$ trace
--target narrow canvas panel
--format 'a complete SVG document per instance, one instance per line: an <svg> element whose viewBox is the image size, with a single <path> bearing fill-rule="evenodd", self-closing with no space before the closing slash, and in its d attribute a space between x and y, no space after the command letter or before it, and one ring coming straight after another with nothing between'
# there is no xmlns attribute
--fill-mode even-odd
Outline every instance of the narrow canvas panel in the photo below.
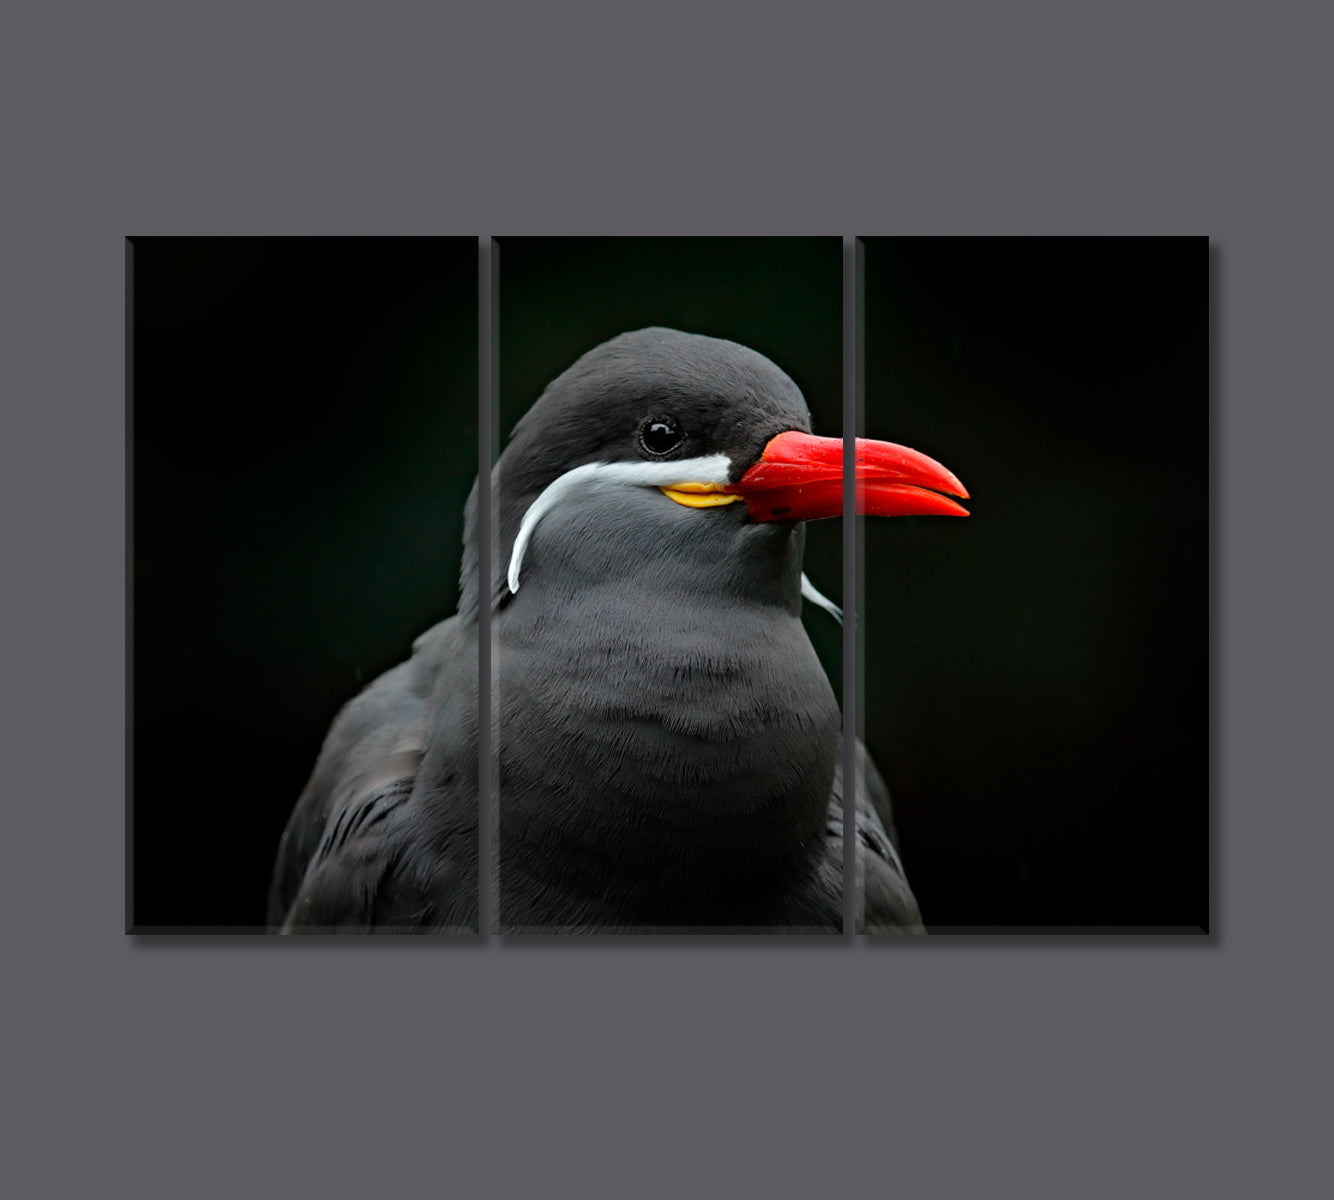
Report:
<svg viewBox="0 0 1334 1200"><path fill-rule="evenodd" d="M861 732L871 756L870 790L891 798L898 852L928 932L1077 931L1203 931L1209 928L1209 648L1210 262L1206 238L862 238L858 345L861 425L868 437L887 437L932 456L957 476L969 493L967 519L865 520L859 557ZM860 846L869 882L883 851Z"/></svg>
<svg viewBox="0 0 1334 1200"><path fill-rule="evenodd" d="M131 689L128 923L133 932L277 929L476 928L476 750L434 776L439 787L455 772L447 905L421 899L443 872L402 851L404 818L417 810L422 722L450 717L415 702L409 667L335 717L378 678L412 656L414 640L453 613L458 605L464 506L477 471L478 245L476 238L144 238L129 247L130 665ZM440 669L457 673L460 708L476 713L476 635L461 635Z"/></svg>
<svg viewBox="0 0 1334 1200"><path fill-rule="evenodd" d="M826 607L841 604L841 523L796 519L806 500L768 491L779 511L757 516L759 499L733 491L785 430L842 438L843 263L841 238L584 239L502 238L496 244L497 452L492 556L496 929L506 933L842 932L842 808L836 778L842 755L842 629ZM840 459L824 482L837 499L843 483Z"/></svg>

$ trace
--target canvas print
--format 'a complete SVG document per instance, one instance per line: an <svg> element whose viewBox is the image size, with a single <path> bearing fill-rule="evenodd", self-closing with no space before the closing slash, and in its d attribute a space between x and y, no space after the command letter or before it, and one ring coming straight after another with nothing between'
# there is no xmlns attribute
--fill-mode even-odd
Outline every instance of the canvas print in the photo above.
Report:
<svg viewBox="0 0 1334 1200"><path fill-rule="evenodd" d="M458 617L466 503L478 463L478 244L475 238L135 238L128 247L130 695L127 925L134 933L464 931L477 927L478 792L475 737L476 624ZM449 689L427 677L453 671Z"/></svg>
<svg viewBox="0 0 1334 1200"><path fill-rule="evenodd" d="M880 431L944 464L968 491L967 520L864 521L859 529L858 728L867 749L861 788L868 797L892 798L895 848L928 933L1196 933L1209 930L1209 632L1210 256L1205 238L861 238L858 430ZM888 845L859 841L859 859L873 885ZM871 916L867 932L893 932Z"/></svg>
<svg viewBox="0 0 1334 1200"><path fill-rule="evenodd" d="M1209 250L1205 239L860 238L853 259L841 238L501 238L490 245L491 412L479 406L478 242L470 238L133 238L128 246L130 712L127 926L136 933L719 934L1200 932L1209 929ZM845 520L855 512L857 591L845 597ZM477 492L481 416L492 428L489 490ZM857 738L843 737L853 698Z"/></svg>
<svg viewBox="0 0 1334 1200"><path fill-rule="evenodd" d="M504 437L493 474L495 513L492 576L496 807L497 929L509 933L840 933L844 924L839 522L816 520L842 513L842 239L500 239L497 243L499 428Z"/></svg>

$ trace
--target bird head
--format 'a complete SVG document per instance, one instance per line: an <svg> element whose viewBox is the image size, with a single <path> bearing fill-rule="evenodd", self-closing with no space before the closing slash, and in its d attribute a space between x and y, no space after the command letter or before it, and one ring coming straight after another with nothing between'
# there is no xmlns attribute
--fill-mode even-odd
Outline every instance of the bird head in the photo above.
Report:
<svg viewBox="0 0 1334 1200"><path fill-rule="evenodd" d="M499 520L493 602L506 603L554 545L560 548L562 578L569 579L580 558L599 568L650 557L668 572L674 560L707 554L721 576L738 586L755 586L754 558L779 559L788 592L800 574L801 522L844 513L844 439L813 436L809 411L797 385L769 359L735 342L652 327L618 336L588 352L552 383L519 423L493 474ZM923 454L891 443L856 439L856 512L872 515L967 515L947 494L967 496L951 472Z"/></svg>

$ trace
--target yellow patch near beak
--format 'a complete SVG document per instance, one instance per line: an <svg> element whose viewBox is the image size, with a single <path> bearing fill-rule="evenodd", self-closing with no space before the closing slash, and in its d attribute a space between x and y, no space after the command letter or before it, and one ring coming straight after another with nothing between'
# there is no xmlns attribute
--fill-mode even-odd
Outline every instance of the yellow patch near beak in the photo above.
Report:
<svg viewBox="0 0 1334 1200"><path fill-rule="evenodd" d="M722 491L719 485L711 483L685 482L660 489L665 495L680 504L691 507L711 507L724 505L742 499L741 494Z"/></svg>

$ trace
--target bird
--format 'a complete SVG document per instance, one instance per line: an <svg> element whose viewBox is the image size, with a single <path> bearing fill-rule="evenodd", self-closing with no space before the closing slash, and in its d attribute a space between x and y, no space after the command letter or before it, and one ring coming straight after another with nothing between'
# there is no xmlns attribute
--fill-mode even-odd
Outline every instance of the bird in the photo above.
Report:
<svg viewBox="0 0 1334 1200"><path fill-rule="evenodd" d="M802 391L771 359L734 341L654 326L620 335L588 351L552 382L517 424L491 475L492 549L490 579L479 580L479 489L466 504L459 612L417 639L410 659L373 682L337 716L282 838L269 896L269 924L285 932L475 932L478 920L477 804L483 775L493 778L500 932L842 931L844 819L841 710L800 618L803 599L842 616L802 572L806 521L843 514L844 440L813 435ZM855 817L857 926L862 931L925 932L896 847L887 788L860 742ZM889 442L855 439L856 512L871 515L967 515L960 480L927 455ZM478 764L478 638L490 625L494 763Z"/></svg>

